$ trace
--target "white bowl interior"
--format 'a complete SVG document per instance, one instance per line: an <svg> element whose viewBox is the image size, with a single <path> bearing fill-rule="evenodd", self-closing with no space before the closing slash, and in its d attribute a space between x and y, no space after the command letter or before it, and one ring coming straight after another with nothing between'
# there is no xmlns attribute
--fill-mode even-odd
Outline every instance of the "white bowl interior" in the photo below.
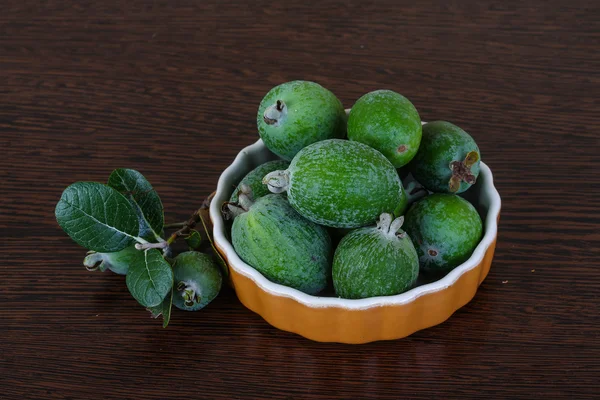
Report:
<svg viewBox="0 0 600 400"><path fill-rule="evenodd" d="M475 185L463 195L476 207L480 214L484 223L484 236L469 259L437 281L419 286L399 295L374 297L356 300L333 297L315 296L309 295L292 288L271 282L255 269L239 258L228 238L227 227L220 212L223 202L228 201L237 184L247 173L260 164L278 158L267 149L261 139L240 151L234 161L220 176L215 196L212 201L210 208L210 214L213 225L214 240L225 254L231 268L254 281L260 288L274 295L288 297L308 306L313 307L340 307L350 309L362 309L387 305L408 303L425 294L438 291L451 286L461 275L477 266L483 258L488 247L492 244L497 232L497 218L500 211L501 199L494 186L492 173L485 163L481 162L480 169L480 174Z"/></svg>

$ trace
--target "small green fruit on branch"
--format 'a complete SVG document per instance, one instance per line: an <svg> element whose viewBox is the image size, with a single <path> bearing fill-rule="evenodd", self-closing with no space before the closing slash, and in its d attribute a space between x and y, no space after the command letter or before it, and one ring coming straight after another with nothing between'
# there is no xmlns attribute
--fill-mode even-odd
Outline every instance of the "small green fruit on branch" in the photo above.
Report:
<svg viewBox="0 0 600 400"><path fill-rule="evenodd" d="M102 273L108 269L117 274L126 275L128 272L130 264L134 262L137 258L139 253L134 246L130 246L118 252L104 253L89 251L83 262L84 265L88 271L93 271L100 270Z"/></svg>
<svg viewBox="0 0 600 400"><path fill-rule="evenodd" d="M188 251L180 254L176 257L173 265L174 279L174 287L173 304L180 309L188 311L196 311L204 307L214 299L218 294L222 285L222 276L211 257L206 254L194 251Z"/></svg>

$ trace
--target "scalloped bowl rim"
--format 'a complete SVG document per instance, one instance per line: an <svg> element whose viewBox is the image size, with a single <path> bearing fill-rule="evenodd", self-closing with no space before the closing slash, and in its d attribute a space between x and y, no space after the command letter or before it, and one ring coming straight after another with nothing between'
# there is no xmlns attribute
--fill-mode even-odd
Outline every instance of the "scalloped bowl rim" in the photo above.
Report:
<svg viewBox="0 0 600 400"><path fill-rule="evenodd" d="M390 296L381 296L362 299L345 299L341 298L309 295L290 287L271 282L255 269L246 263L238 256L226 235L226 226L221 214L220 205L229 199L228 182L234 179L237 171L243 168L244 159L254 154L258 154L268 150L260 138L257 142L246 147L240 151L231 165L225 169L219 178L216 192L210 207L210 217L213 224L213 238L216 246L223 254L227 260L229 267L252 280L262 290L276 296L287 297L309 307L316 308L336 307L351 310L360 310L377 307L407 304L424 295L443 290L451 286L458 280L460 276L478 266L482 261L488 248L492 245L497 235L497 219L500 211L501 199L493 183L493 178L491 170L484 162L480 162L480 172L485 178L480 193L487 193L490 197L488 210L485 220L485 234L469 259L439 280L419 286L401 294Z"/></svg>

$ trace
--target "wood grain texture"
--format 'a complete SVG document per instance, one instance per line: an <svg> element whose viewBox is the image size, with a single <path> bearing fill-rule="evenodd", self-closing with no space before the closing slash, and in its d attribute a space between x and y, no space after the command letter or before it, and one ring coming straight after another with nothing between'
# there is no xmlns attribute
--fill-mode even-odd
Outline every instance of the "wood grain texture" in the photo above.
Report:
<svg viewBox="0 0 600 400"><path fill-rule="evenodd" d="M296 2L168 1L78 2L5 0L0 13L0 231L2 238L0 249L0 399L169 398L249 399L448 398L592 398L600 394L600 216L598 202L600 183L600 4L592 1L531 1L518 6L502 2L320 1L316 6ZM165 329L129 296L123 276L86 272L81 263L85 253L59 229L52 213L64 187L77 180L104 181L115 167L137 168L153 183L165 205L167 222L184 220L215 187L219 175L241 148L257 140L255 114L261 98L272 86L291 79L315 80L334 92L347 108L365 92L382 88L394 89L412 100L424 120L449 119L475 136L485 162L491 167L504 202L497 249L490 274L473 301L444 323L403 340L355 346L317 343L274 329L241 305L228 289L200 313L173 312L171 326Z"/></svg>

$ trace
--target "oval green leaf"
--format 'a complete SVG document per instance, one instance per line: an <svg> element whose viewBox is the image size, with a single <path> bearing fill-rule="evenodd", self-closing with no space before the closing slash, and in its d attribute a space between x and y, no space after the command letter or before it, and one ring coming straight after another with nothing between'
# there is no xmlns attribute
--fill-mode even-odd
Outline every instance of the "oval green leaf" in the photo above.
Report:
<svg viewBox="0 0 600 400"><path fill-rule="evenodd" d="M140 236L146 238L149 236L153 239L161 234L164 223L164 208L159 196L152 186L140 172L132 169L116 169L111 174L108 180L108 185L123 194L130 202L138 214Z"/></svg>
<svg viewBox="0 0 600 400"><path fill-rule="evenodd" d="M151 313L153 318L157 318L162 315L163 324L162 325L165 329L168 325L170 320L172 305L172 301L173 291L171 290L167 295L161 304L157 306L148 308Z"/></svg>
<svg viewBox="0 0 600 400"><path fill-rule="evenodd" d="M173 273L170 265L163 257L160 251L156 249L148 249L150 250L141 251L139 256L134 262L130 264L126 280L127 287L134 298L143 306L148 308L158 306L165 298L173 285Z"/></svg>
<svg viewBox="0 0 600 400"><path fill-rule="evenodd" d="M202 242L202 239L200 233L196 230L191 230L189 234L185 237L185 240L188 245L191 249L197 249L201 246Z"/></svg>
<svg viewBox="0 0 600 400"><path fill-rule="evenodd" d="M55 215L58 223L65 232L78 244L90 250L106 253L119 251L134 243L139 232L139 224L135 211L127 199L114 189L105 185L94 182L78 182L71 185L64 190L55 210Z"/></svg>

